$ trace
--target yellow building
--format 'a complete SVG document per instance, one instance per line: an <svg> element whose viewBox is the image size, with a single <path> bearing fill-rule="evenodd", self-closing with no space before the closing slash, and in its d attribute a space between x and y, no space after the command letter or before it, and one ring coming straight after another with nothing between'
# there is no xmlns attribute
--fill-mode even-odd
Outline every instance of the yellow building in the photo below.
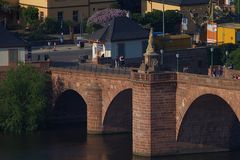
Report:
<svg viewBox="0 0 240 160"><path fill-rule="evenodd" d="M39 13L40 19L45 19L43 18L49 17L58 20L65 20L63 21L69 20L77 22L82 18L87 18L93 14L96 11L111 7L112 4L116 3L116 0L19 0L19 2L20 6L24 7L33 6L39 9Z"/></svg>
<svg viewBox="0 0 240 160"><path fill-rule="evenodd" d="M197 20L201 23L203 16L207 15L208 13L209 0L141 0L141 4L142 6L141 10L142 14L149 12L151 12L154 10L158 10L163 11L164 8L165 12L167 10L176 10L180 11L183 15L183 17L187 19L188 22L187 31L184 33L193 34L196 32L196 26L192 20L190 12L193 14L198 16L200 20Z"/></svg>
<svg viewBox="0 0 240 160"><path fill-rule="evenodd" d="M141 12L143 13L152 12L154 10L161 10L162 12L163 8L163 4L161 0L157 1L159 0L153 1L155 0L141 0ZM164 5L164 9L167 10L180 10L180 5L173 3L174 4L170 3L170 4L165 2Z"/></svg>
<svg viewBox="0 0 240 160"><path fill-rule="evenodd" d="M238 23L225 23L227 24L222 24L217 27L217 42L219 45L224 44L236 44L240 42L240 24Z"/></svg>
<svg viewBox="0 0 240 160"><path fill-rule="evenodd" d="M6 0L7 2L13 5L18 5L19 1L20 0Z"/></svg>

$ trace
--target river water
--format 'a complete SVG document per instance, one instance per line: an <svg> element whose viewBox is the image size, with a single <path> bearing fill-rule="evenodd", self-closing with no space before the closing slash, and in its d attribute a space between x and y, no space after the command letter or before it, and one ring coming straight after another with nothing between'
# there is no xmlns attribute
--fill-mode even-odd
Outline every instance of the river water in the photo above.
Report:
<svg viewBox="0 0 240 160"><path fill-rule="evenodd" d="M0 134L0 160L240 160L240 152L229 152L201 154L175 156L152 158L153 159L132 156L131 134L101 135L87 135L83 133L81 129L73 128L64 128L60 129L54 129L43 131L28 135L16 136L18 135Z"/></svg>

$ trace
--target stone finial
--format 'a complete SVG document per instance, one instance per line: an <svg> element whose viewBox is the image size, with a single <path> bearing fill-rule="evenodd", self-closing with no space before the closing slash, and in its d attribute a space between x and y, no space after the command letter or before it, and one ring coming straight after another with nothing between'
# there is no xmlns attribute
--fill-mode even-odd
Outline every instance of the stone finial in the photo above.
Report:
<svg viewBox="0 0 240 160"><path fill-rule="evenodd" d="M146 54L149 54L154 53L153 40L153 28L151 28L150 31L149 35L148 44L146 52Z"/></svg>

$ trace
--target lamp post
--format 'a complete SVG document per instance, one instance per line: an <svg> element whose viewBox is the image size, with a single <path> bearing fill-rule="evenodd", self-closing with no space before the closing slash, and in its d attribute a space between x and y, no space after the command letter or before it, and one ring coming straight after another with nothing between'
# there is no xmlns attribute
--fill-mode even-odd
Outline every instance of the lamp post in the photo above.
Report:
<svg viewBox="0 0 240 160"><path fill-rule="evenodd" d="M179 54L177 52L176 57L177 63L176 70L178 73L179 69Z"/></svg>
<svg viewBox="0 0 240 160"><path fill-rule="evenodd" d="M210 48L211 54L211 69L213 66L213 56L214 48L212 47Z"/></svg>
<svg viewBox="0 0 240 160"><path fill-rule="evenodd" d="M49 40L48 45L48 52L50 56L51 43Z"/></svg>
<svg viewBox="0 0 240 160"><path fill-rule="evenodd" d="M229 53L227 49L225 52L226 57L225 62L225 66L226 64L228 59L228 55Z"/></svg>
<svg viewBox="0 0 240 160"><path fill-rule="evenodd" d="M161 57L161 65L163 65L163 58L164 50L162 49L160 49Z"/></svg>

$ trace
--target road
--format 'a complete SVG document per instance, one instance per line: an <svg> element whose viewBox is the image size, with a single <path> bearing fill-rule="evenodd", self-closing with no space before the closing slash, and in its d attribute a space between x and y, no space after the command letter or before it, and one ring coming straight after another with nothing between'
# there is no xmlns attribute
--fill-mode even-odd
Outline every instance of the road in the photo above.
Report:
<svg viewBox="0 0 240 160"><path fill-rule="evenodd" d="M32 60L37 62L40 55L40 60L42 60L44 59L44 55L49 55L51 61L56 62L77 62L80 55L88 55L88 56L90 60L92 51L90 47L91 46L88 46L84 48L79 48L73 45L67 45L65 46L57 47L55 52L53 49L50 49L50 50L46 48L42 49L41 48L33 49L32 52Z"/></svg>

